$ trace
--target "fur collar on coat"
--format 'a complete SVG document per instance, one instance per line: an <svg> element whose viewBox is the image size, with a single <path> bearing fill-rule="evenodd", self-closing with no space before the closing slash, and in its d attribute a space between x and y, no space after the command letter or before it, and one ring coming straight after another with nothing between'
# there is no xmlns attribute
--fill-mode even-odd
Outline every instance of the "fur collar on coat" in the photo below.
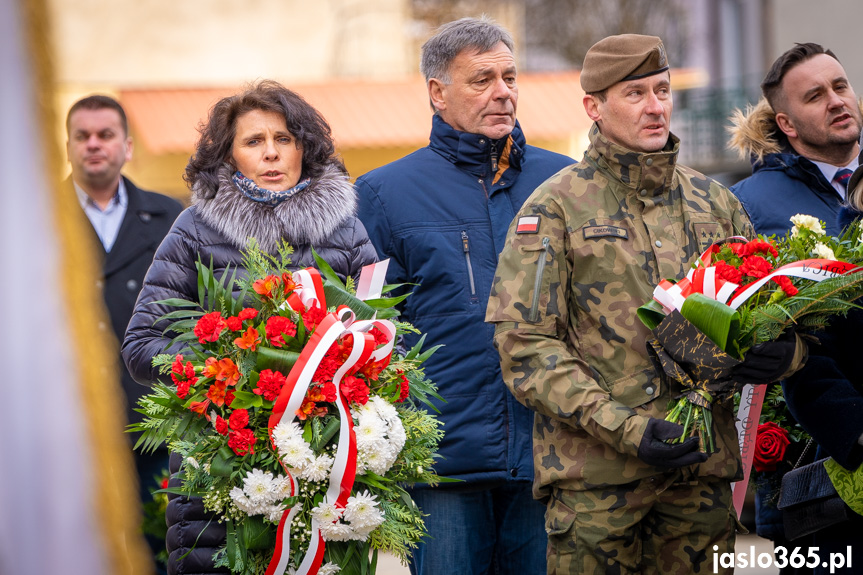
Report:
<svg viewBox="0 0 863 575"><path fill-rule="evenodd" d="M203 221L223 235L238 249L245 249L249 237L254 237L262 249L269 253L275 253L278 243L283 239L294 245L318 245L327 238L349 218L355 214L357 201L355 191L347 176L334 165L328 165L320 177L313 179L310 185L274 207L255 202L247 198L232 182L233 169L224 165L219 171L219 189L214 197L206 200L199 189L193 188L191 204L195 205Z"/></svg>

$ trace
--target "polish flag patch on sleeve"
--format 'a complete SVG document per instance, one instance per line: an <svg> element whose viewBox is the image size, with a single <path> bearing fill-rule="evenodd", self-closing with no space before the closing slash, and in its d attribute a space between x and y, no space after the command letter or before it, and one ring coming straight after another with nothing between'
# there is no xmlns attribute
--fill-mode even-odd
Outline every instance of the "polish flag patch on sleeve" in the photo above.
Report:
<svg viewBox="0 0 863 575"><path fill-rule="evenodd" d="M540 217L536 214L531 216L522 216L518 218L515 234L533 234L538 233L540 224Z"/></svg>

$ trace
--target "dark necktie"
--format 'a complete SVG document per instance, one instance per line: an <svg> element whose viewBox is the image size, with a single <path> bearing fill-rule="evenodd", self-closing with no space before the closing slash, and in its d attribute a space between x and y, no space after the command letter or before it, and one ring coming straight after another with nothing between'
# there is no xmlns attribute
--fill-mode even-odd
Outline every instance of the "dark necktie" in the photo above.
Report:
<svg viewBox="0 0 863 575"><path fill-rule="evenodd" d="M852 170L847 168L843 168L838 170L835 174L833 180L834 182L838 182L844 190L848 190L847 189L848 182L853 172Z"/></svg>

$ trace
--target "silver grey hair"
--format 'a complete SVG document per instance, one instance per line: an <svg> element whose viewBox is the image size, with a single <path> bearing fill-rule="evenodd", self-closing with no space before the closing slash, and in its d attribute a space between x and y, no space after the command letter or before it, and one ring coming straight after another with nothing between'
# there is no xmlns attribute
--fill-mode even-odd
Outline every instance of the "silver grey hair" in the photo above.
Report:
<svg viewBox="0 0 863 575"><path fill-rule="evenodd" d="M471 49L481 54L489 51L502 41L510 51L514 53L514 45L512 37L508 31L486 16L479 18L464 18L445 24L439 28L435 34L422 45L420 71L424 76L427 83L430 78L435 78L448 85L451 81L449 69L452 62L464 49Z"/></svg>

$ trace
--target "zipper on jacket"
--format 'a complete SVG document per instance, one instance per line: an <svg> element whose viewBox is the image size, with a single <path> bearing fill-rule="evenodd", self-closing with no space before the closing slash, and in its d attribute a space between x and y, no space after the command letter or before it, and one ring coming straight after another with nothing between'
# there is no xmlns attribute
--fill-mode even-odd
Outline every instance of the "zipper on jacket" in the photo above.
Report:
<svg viewBox="0 0 863 575"><path fill-rule="evenodd" d="M538 321L540 292L544 270L549 250L550 238L546 237L542 241L542 251L538 260L534 286L534 290L532 302L528 318L529 323Z"/></svg>
<svg viewBox="0 0 863 575"><path fill-rule="evenodd" d="M494 177L498 170L498 153L495 145L492 141L491 146L491 157L492 177Z"/></svg>
<svg viewBox="0 0 863 575"><path fill-rule="evenodd" d="M470 256L470 251L468 235L466 231L462 231L461 234L463 250L465 257L470 286L471 302L475 302L479 300L476 293L475 283Z"/></svg>

